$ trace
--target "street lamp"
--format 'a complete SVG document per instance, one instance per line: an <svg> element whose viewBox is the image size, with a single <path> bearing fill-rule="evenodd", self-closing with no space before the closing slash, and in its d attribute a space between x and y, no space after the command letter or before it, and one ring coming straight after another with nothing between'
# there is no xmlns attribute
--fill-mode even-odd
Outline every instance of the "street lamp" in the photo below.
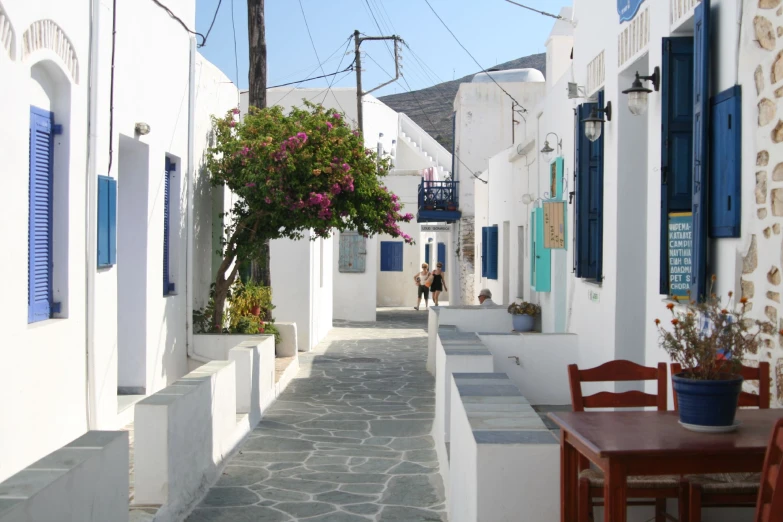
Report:
<svg viewBox="0 0 783 522"><path fill-rule="evenodd" d="M547 138L551 135L555 135L555 141L557 148L557 152L559 153L562 147L562 141L556 133L551 132L546 135L545 140L544 146L540 151L544 157L548 162L551 158L552 153L556 151L550 146Z"/></svg>
<svg viewBox="0 0 783 522"><path fill-rule="evenodd" d="M607 102L603 109L593 108L589 117L583 120L585 127L585 135L589 141L594 142L600 138L602 131L602 126L605 121L611 121L612 108L611 107L611 102ZM602 117L606 114L606 120Z"/></svg>
<svg viewBox="0 0 783 522"><path fill-rule="evenodd" d="M654 91L642 85L642 81L652 81L653 89L657 92L660 86L660 69L656 65L652 75L646 76L640 76L637 70L635 78L630 89L622 91L624 94L628 94L628 106L631 113L635 115L641 115L646 112L648 104L648 94Z"/></svg>

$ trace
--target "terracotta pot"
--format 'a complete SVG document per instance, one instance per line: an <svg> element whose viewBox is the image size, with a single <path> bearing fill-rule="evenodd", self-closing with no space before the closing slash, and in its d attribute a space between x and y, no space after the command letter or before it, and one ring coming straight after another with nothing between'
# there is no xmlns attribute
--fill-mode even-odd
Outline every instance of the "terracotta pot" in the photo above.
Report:
<svg viewBox="0 0 783 522"><path fill-rule="evenodd" d="M251 310L251 314L255 316L259 316L261 311L261 307L259 306L254 306Z"/></svg>

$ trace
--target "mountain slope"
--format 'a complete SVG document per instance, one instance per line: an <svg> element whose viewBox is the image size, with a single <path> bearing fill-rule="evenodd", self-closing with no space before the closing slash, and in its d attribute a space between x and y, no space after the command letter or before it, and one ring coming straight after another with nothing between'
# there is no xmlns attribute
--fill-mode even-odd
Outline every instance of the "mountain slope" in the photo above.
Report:
<svg viewBox="0 0 783 522"><path fill-rule="evenodd" d="M452 121L453 103L461 83L470 82L475 74L472 74L459 79L442 83L426 88L415 91L385 96L378 98L395 111L405 113L446 148L451 152L453 126ZM536 69L545 74L546 62L545 52L521 58L500 64L492 68L499 70L530 68Z"/></svg>

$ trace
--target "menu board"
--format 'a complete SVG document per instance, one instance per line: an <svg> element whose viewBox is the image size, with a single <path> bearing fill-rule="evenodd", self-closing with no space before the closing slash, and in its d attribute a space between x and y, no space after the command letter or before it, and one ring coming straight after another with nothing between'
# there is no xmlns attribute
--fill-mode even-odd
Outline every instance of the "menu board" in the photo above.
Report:
<svg viewBox="0 0 783 522"><path fill-rule="evenodd" d="M543 202L544 216L544 247L550 249L562 249L566 248L565 213L565 202Z"/></svg>
<svg viewBox="0 0 783 522"><path fill-rule="evenodd" d="M669 295L676 299L687 299L691 284L692 268L691 260L692 250L692 230L693 224L692 213L688 212L669 214L668 233Z"/></svg>

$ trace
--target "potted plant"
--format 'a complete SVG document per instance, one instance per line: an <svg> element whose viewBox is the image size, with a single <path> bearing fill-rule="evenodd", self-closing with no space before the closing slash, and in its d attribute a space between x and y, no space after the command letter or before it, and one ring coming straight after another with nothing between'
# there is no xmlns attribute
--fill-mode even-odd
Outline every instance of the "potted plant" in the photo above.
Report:
<svg viewBox="0 0 783 522"><path fill-rule="evenodd" d="M457 210L457 206L456 205L453 201L448 201L447 204L447 210L452 211Z"/></svg>
<svg viewBox="0 0 783 522"><path fill-rule="evenodd" d="M673 303L666 304L672 315L671 329L664 328L659 319L654 319L660 335L659 345L665 349L673 361L682 365L683 372L672 376L673 388L678 400L680 422L685 428L697 431L721 432L736 429L735 416L743 380L738 373L745 353L756 353L762 342L761 334L773 335L775 328L772 323L746 317L748 298L742 297L737 304L732 300L733 292L728 292L728 302L723 306L720 298L711 291L716 279L713 275L709 296L699 302L691 302L679 308Z"/></svg>
<svg viewBox="0 0 783 522"><path fill-rule="evenodd" d="M540 307L536 304L525 302L520 303L512 303L508 308L508 313L512 314L512 318L514 330L520 332L528 332L533 330L535 318L541 311Z"/></svg>

